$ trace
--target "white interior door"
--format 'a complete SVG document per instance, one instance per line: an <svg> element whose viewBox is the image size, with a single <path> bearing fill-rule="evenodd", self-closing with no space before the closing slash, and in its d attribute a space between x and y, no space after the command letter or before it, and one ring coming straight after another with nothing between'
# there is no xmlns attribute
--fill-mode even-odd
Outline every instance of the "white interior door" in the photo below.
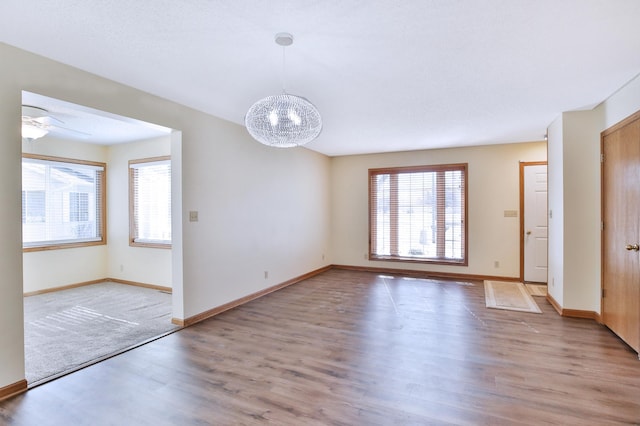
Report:
<svg viewBox="0 0 640 426"><path fill-rule="evenodd" d="M548 248L547 179L547 165L526 165L524 169L524 210L523 214L524 224L524 280L528 282L547 282L548 258L547 253Z"/></svg>

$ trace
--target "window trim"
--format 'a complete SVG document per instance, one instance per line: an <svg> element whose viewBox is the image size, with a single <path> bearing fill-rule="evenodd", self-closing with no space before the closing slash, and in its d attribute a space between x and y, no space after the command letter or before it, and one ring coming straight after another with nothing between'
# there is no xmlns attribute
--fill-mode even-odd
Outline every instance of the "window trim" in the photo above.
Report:
<svg viewBox="0 0 640 426"><path fill-rule="evenodd" d="M144 242L135 241L135 229L134 214L135 210L134 205L135 203L133 186L134 168L131 167L132 164L139 164L166 161L170 162L171 158L170 154L165 156L150 157L141 159L129 160L128 165L129 204L129 246L136 247L158 248L163 249L172 249L172 243L158 243L146 241Z"/></svg>
<svg viewBox="0 0 640 426"><path fill-rule="evenodd" d="M100 167L103 169L100 180L101 193L99 198L100 208L100 218L101 224L100 229L101 235L101 239L93 241L80 241L65 243L56 242L52 244L24 247L23 241L23 252L31 252L73 248L103 245L107 245L107 217L106 215L107 207L106 203L107 199L107 164L102 162L43 155L35 154L23 153L21 157L21 163L23 159L30 159L64 163L86 165Z"/></svg>
<svg viewBox="0 0 640 426"><path fill-rule="evenodd" d="M468 163L455 163L451 164L423 165L419 166L398 167L376 168L368 170L368 210L369 216L368 231L369 235L368 248L368 260L379 261L404 262L410 263L443 265L458 266L468 266L468 250L469 246L468 225ZM435 258L423 258L402 256L386 255L380 255L373 253L373 241L377 230L373 227L376 217L373 204L373 177L382 174L389 174L393 177L399 174L407 173L438 172L450 171L463 171L463 208L463 229L462 242L463 248L462 259L449 259L441 257Z"/></svg>

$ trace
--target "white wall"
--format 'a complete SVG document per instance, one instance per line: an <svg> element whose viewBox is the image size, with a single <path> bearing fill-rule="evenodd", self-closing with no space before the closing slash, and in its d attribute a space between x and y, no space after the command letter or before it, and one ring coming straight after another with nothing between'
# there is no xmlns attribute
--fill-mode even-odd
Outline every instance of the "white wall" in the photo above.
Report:
<svg viewBox="0 0 640 426"><path fill-rule="evenodd" d="M332 263L337 264L405 269L462 274L509 277L520 277L520 248L519 217L504 217L504 210L519 210L519 161L546 161L546 142L529 143L485 146L477 147L338 157L332 159ZM373 168L419 165L447 164L468 163L468 226L469 263L467 267L442 265L421 265L409 263L370 261L365 258L368 251L368 169ZM499 261L500 268L494 268L494 261Z"/></svg>
<svg viewBox="0 0 640 426"><path fill-rule="evenodd" d="M27 293L60 286L91 281L105 278L107 271L107 245L83 247L56 250L46 250L23 253L23 268L24 272L23 291ZM22 148L24 153L52 156L107 163L107 148L99 145L75 142L47 137L30 142L22 142ZM107 177L109 172L107 167Z"/></svg>
<svg viewBox="0 0 640 426"><path fill-rule="evenodd" d="M243 127L0 43L0 142L0 227L3 238L0 244L0 266L4 272L0 284L0 387L15 383L24 378L23 317L22 293L21 212L21 155L20 136L21 94L24 90L179 130L172 135L171 149L172 161L182 161L172 172L183 170L181 179L174 182L180 193L172 195L173 200L182 198L182 203L172 209L174 241L183 241L180 250L173 249L173 284L180 280L182 287L174 290L174 317L183 319L327 265L330 230L329 183L330 164L327 157L302 148L283 150L267 148L252 140ZM199 210L199 222L188 222L189 210ZM182 263L182 276L176 276L176 263ZM269 271L269 279L264 278L264 270Z"/></svg>
<svg viewBox="0 0 640 426"><path fill-rule="evenodd" d="M130 247L129 242L129 160L140 159L171 155L171 139L168 135L164 137L113 145L108 148L107 195L108 226L107 230L108 254L105 277L120 279L140 283L171 287L171 261L172 251L168 249L141 247Z"/></svg>

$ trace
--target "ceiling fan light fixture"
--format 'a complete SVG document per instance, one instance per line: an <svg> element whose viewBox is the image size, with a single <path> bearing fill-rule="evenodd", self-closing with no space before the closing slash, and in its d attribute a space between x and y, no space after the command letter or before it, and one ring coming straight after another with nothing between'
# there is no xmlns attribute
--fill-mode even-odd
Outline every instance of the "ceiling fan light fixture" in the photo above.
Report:
<svg viewBox="0 0 640 426"><path fill-rule="evenodd" d="M282 148L301 146L317 138L322 129L322 119L318 110L310 101L303 97L286 93L284 89L284 47L291 45L294 37L288 33L278 33L275 37L276 44L283 46L283 93L279 95L268 96L254 103L249 109L245 117L245 125L250 135L256 140L264 145Z"/></svg>
<svg viewBox="0 0 640 426"><path fill-rule="evenodd" d="M30 140L35 140L45 136L50 132L46 129L31 124L27 124L23 123L21 131L23 138Z"/></svg>

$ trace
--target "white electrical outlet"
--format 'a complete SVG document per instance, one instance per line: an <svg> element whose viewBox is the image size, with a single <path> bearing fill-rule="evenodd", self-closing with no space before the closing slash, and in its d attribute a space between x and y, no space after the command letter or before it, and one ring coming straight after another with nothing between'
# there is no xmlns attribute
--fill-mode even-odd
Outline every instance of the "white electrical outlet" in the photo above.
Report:
<svg viewBox="0 0 640 426"><path fill-rule="evenodd" d="M190 211L189 214L189 221L192 222L198 222L198 211Z"/></svg>
<svg viewBox="0 0 640 426"><path fill-rule="evenodd" d="M264 271L264 279L268 279L268 271Z"/></svg>
<svg viewBox="0 0 640 426"><path fill-rule="evenodd" d="M495 262L494 260L494 268L499 268L500 266L500 262L496 260Z"/></svg>

